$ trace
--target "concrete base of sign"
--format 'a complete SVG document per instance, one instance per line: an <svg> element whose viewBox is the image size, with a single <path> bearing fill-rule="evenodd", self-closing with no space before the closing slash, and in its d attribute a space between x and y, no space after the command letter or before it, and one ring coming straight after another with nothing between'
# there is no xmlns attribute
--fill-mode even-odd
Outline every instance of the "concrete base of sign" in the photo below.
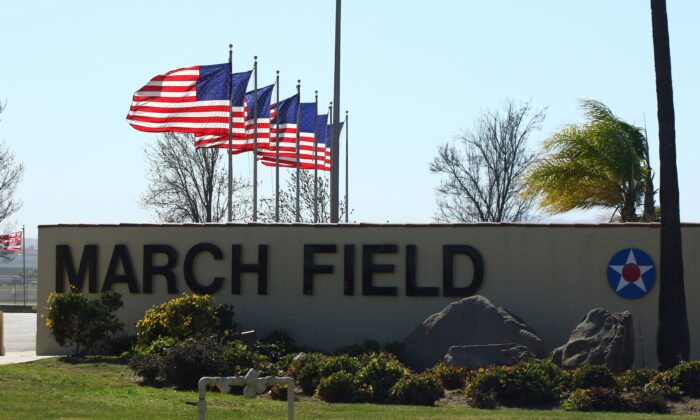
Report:
<svg viewBox="0 0 700 420"><path fill-rule="evenodd" d="M254 369L250 369L245 376L221 377L202 377L198 383L199 396L198 405L199 420L205 420L206 405L205 394L207 385L215 385L221 393L228 393L231 386L244 386L243 395L248 398L253 398L262 393L270 386L275 385L287 385L288 419L293 420L294 414L295 385L292 377L278 377L274 376L258 377L258 372Z"/></svg>

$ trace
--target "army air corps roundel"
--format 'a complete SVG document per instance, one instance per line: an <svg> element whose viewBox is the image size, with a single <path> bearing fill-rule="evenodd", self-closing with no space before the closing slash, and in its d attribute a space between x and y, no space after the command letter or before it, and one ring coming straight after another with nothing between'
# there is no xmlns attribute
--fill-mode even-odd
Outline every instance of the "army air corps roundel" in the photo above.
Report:
<svg viewBox="0 0 700 420"><path fill-rule="evenodd" d="M627 248L616 253L610 260L607 271L607 276L608 282L613 291L622 297L630 299L640 298L648 293L654 285L656 276L656 272L654 264L650 256L640 249L632 248Z"/></svg>

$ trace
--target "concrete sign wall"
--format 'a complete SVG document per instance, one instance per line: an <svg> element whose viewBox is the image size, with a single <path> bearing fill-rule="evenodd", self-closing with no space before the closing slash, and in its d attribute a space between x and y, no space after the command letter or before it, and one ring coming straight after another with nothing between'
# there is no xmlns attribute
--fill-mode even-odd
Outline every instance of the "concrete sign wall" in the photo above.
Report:
<svg viewBox="0 0 700 420"><path fill-rule="evenodd" d="M59 347L44 326L42 318L49 293L68 291L71 283L88 294L110 289L122 293L125 306L117 313L134 334L133 325L149 307L185 292L210 293L217 302L234 305L236 323L246 329L255 329L262 335L276 329L285 331L301 343L326 350L372 338L381 342L400 341L427 316L460 298L478 293L521 317L542 337L548 350L563 344L573 328L593 307L602 307L612 312L630 310L643 335L645 360L655 364L654 338L657 321L658 283L654 286L649 261L637 251L647 254L658 273L659 226L642 224L566 225L465 224L461 225L358 225L336 226L289 225L73 225L39 226L39 272L37 354L67 353L69 349ZM700 357L700 306L693 304L700 296L700 225L686 225L683 229L686 292L690 322L692 358ZM641 359L639 328L635 328L637 365ZM633 256L623 253L612 260L620 251L634 249Z"/></svg>

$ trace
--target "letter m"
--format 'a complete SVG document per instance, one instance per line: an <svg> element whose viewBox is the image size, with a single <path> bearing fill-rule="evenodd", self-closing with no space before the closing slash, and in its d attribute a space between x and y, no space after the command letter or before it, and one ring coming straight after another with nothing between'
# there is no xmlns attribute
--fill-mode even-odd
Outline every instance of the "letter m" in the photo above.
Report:
<svg viewBox="0 0 700 420"><path fill-rule="evenodd" d="M56 245L56 252L55 276L56 286L55 290L60 293L64 292L64 275L67 274L71 289L78 291L82 291L86 274L88 275L89 293L97 293L97 245L85 245L83 251L77 273L75 267L72 256L71 250L69 245Z"/></svg>

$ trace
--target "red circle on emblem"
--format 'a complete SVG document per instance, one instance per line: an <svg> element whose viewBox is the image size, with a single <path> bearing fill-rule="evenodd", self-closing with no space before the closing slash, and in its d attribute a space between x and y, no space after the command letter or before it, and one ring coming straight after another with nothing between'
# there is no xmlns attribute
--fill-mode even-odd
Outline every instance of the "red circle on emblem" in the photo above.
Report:
<svg viewBox="0 0 700 420"><path fill-rule="evenodd" d="M633 263L628 263L623 267L622 271L622 275L625 281L629 282L633 282L638 280L641 274L641 272L638 265Z"/></svg>

